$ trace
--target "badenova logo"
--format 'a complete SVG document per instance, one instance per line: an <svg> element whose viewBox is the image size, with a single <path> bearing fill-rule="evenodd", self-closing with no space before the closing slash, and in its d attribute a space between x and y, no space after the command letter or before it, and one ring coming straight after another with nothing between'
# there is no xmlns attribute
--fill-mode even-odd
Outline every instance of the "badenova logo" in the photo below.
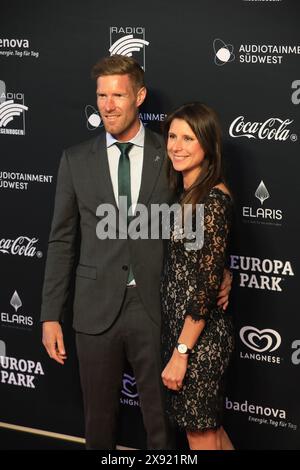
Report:
<svg viewBox="0 0 300 470"><path fill-rule="evenodd" d="M260 330L253 326L244 326L240 331L240 338L243 344L247 346L251 351L240 351L239 359L254 360L260 362L265 362L273 364L281 364L281 357L269 354L278 349L281 343L281 337L278 332L272 329L264 329Z"/></svg>
<svg viewBox="0 0 300 470"><path fill-rule="evenodd" d="M282 226L281 222L283 218L283 213L281 209L272 208L264 206L265 202L270 199L271 195L263 180L261 180L254 193L254 195L257 200L256 206L254 205L242 206L242 211L243 221L248 223L252 223L269 225ZM259 205L257 201L259 201Z"/></svg>
<svg viewBox="0 0 300 470"><path fill-rule="evenodd" d="M276 428L285 428L293 431L297 430L298 425L291 422L287 420L287 414L286 410L270 406L260 405L249 403L247 399L243 402L234 401L230 400L226 396L225 404L225 408L229 411L236 412L248 415L248 421L254 423L261 425L270 425Z"/></svg>
<svg viewBox="0 0 300 470"><path fill-rule="evenodd" d="M24 102L24 94L19 92L6 92L6 83L0 79L0 134L5 134L21 136L25 136L25 113L28 109Z"/></svg>
<svg viewBox="0 0 300 470"><path fill-rule="evenodd" d="M39 58L39 52L30 49L30 44L28 39L16 38L0 38L0 56L9 57L11 56L21 58Z"/></svg>
<svg viewBox="0 0 300 470"><path fill-rule="evenodd" d="M20 329L31 329L25 327L29 327L33 326L33 317L28 315L24 314L22 307L22 302L20 297L17 291L15 290L10 300L10 306L14 309L14 313L10 310L6 312L0 312L0 318L3 326L12 327ZM18 310L21 309L20 313Z"/></svg>
<svg viewBox="0 0 300 470"><path fill-rule="evenodd" d="M271 117L262 122L254 121L247 121L242 114L233 120L229 128L229 135L233 138L244 138L258 140L266 140L268 141L273 140L283 142L289 140L293 142L297 141L298 137L296 134L292 133L289 127L293 122L293 120L287 119L283 119L276 117Z"/></svg>
<svg viewBox="0 0 300 470"><path fill-rule="evenodd" d="M255 257L231 255L231 269L239 271L239 286L243 288L248 288L266 290L274 292L282 292L283 288L283 280L288 276L295 276L290 261L286 261L266 259L262 259Z"/></svg>
<svg viewBox="0 0 300 470"><path fill-rule="evenodd" d="M141 26L133 27L129 26L121 27L112 26L110 29L110 46L109 51L110 55L116 55L114 54L123 55L129 57L133 57L137 60L144 70L146 69L145 65L146 47L150 44L145 38L145 28Z"/></svg>

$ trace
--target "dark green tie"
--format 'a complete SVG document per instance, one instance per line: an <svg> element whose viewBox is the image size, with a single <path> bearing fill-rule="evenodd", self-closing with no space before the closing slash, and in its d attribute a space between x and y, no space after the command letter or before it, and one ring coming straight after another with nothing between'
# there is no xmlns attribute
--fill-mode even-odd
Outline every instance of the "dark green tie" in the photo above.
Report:
<svg viewBox="0 0 300 470"><path fill-rule="evenodd" d="M120 155L118 169L118 197L123 196L127 196L127 213L128 214L128 210L131 206L131 188L130 169L130 165L129 152L133 145L132 143L123 143L117 142L116 145L119 149L121 153ZM134 278L131 265L129 267L128 281L126 282L131 282ZM127 223L129 221L127 214Z"/></svg>

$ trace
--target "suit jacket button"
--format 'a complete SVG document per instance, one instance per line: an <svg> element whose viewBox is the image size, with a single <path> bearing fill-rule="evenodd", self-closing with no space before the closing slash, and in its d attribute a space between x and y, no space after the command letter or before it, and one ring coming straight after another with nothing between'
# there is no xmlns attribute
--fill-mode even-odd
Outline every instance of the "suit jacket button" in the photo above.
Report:
<svg viewBox="0 0 300 470"><path fill-rule="evenodd" d="M124 271L128 271L128 266L127 265L123 265L122 268Z"/></svg>

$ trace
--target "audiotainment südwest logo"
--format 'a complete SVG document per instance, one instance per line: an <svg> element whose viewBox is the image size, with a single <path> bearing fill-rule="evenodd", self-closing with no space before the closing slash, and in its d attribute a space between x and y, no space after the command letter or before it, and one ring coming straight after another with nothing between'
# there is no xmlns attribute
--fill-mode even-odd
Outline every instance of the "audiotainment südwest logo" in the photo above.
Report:
<svg viewBox="0 0 300 470"><path fill-rule="evenodd" d="M281 118L272 116L264 121L247 121L243 115L238 115L231 123L229 127L229 135L233 138L245 138L251 140L263 141L290 142L296 142L298 138L297 134L293 133L290 128L289 128L294 121L293 119L281 119Z"/></svg>
<svg viewBox="0 0 300 470"><path fill-rule="evenodd" d="M110 55L123 55L128 57L132 57L137 60L143 69L146 70L146 56L145 49L149 44L145 37L145 28L141 26L133 27L127 26L123 27L111 26L110 29L110 46L109 51Z"/></svg>
<svg viewBox="0 0 300 470"><path fill-rule="evenodd" d="M84 110L86 121L86 126L89 131L93 131L104 126L99 112L94 106L90 105L86 105ZM139 113L139 117L145 127L151 122L153 123L162 122L165 120L167 115L164 113L152 112L148 111L144 111Z"/></svg>
<svg viewBox="0 0 300 470"><path fill-rule="evenodd" d="M93 106L89 104L85 106L85 108L86 126L89 131L93 131L103 126L102 120L99 111Z"/></svg>
<svg viewBox="0 0 300 470"><path fill-rule="evenodd" d="M10 135L23 136L26 134L25 121L25 112L29 109L25 105L24 98L24 94L19 92L6 92L6 83L0 79L0 134L6 134Z"/></svg>
<svg viewBox="0 0 300 470"><path fill-rule="evenodd" d="M281 209L269 207L264 206L265 201L269 200L271 196L269 191L266 186L263 180L261 180L253 195L257 200L251 204L245 205L242 206L242 212L243 222L247 223L280 226L282 226L283 215L283 211Z"/></svg>
<svg viewBox="0 0 300 470"><path fill-rule="evenodd" d="M300 55L300 45L264 44L241 44L235 47L234 45L227 42L220 38L216 38L213 42L214 62L219 67L236 60L241 64L249 64L268 65L281 64L287 61L289 57Z"/></svg>

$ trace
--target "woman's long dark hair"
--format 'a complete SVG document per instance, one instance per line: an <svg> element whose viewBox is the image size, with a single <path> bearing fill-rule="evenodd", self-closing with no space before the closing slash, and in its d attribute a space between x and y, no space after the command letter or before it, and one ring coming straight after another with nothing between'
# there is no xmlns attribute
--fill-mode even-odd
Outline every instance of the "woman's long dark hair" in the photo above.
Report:
<svg viewBox="0 0 300 470"><path fill-rule="evenodd" d="M213 187L223 181L221 159L221 131L217 115L212 109L205 105L198 102L195 102L183 105L174 111L167 117L164 127L164 133L166 144L168 139L168 135L171 124L174 119L179 119L183 120L189 125L203 149L205 154L205 157L202 164L202 169L201 173L194 183L185 192L183 186L183 178L181 172L177 172L173 167L172 162L168 159L167 166L168 178L170 186L178 195L183 194L180 204L192 204L193 209L197 203L203 202L210 191Z"/></svg>

